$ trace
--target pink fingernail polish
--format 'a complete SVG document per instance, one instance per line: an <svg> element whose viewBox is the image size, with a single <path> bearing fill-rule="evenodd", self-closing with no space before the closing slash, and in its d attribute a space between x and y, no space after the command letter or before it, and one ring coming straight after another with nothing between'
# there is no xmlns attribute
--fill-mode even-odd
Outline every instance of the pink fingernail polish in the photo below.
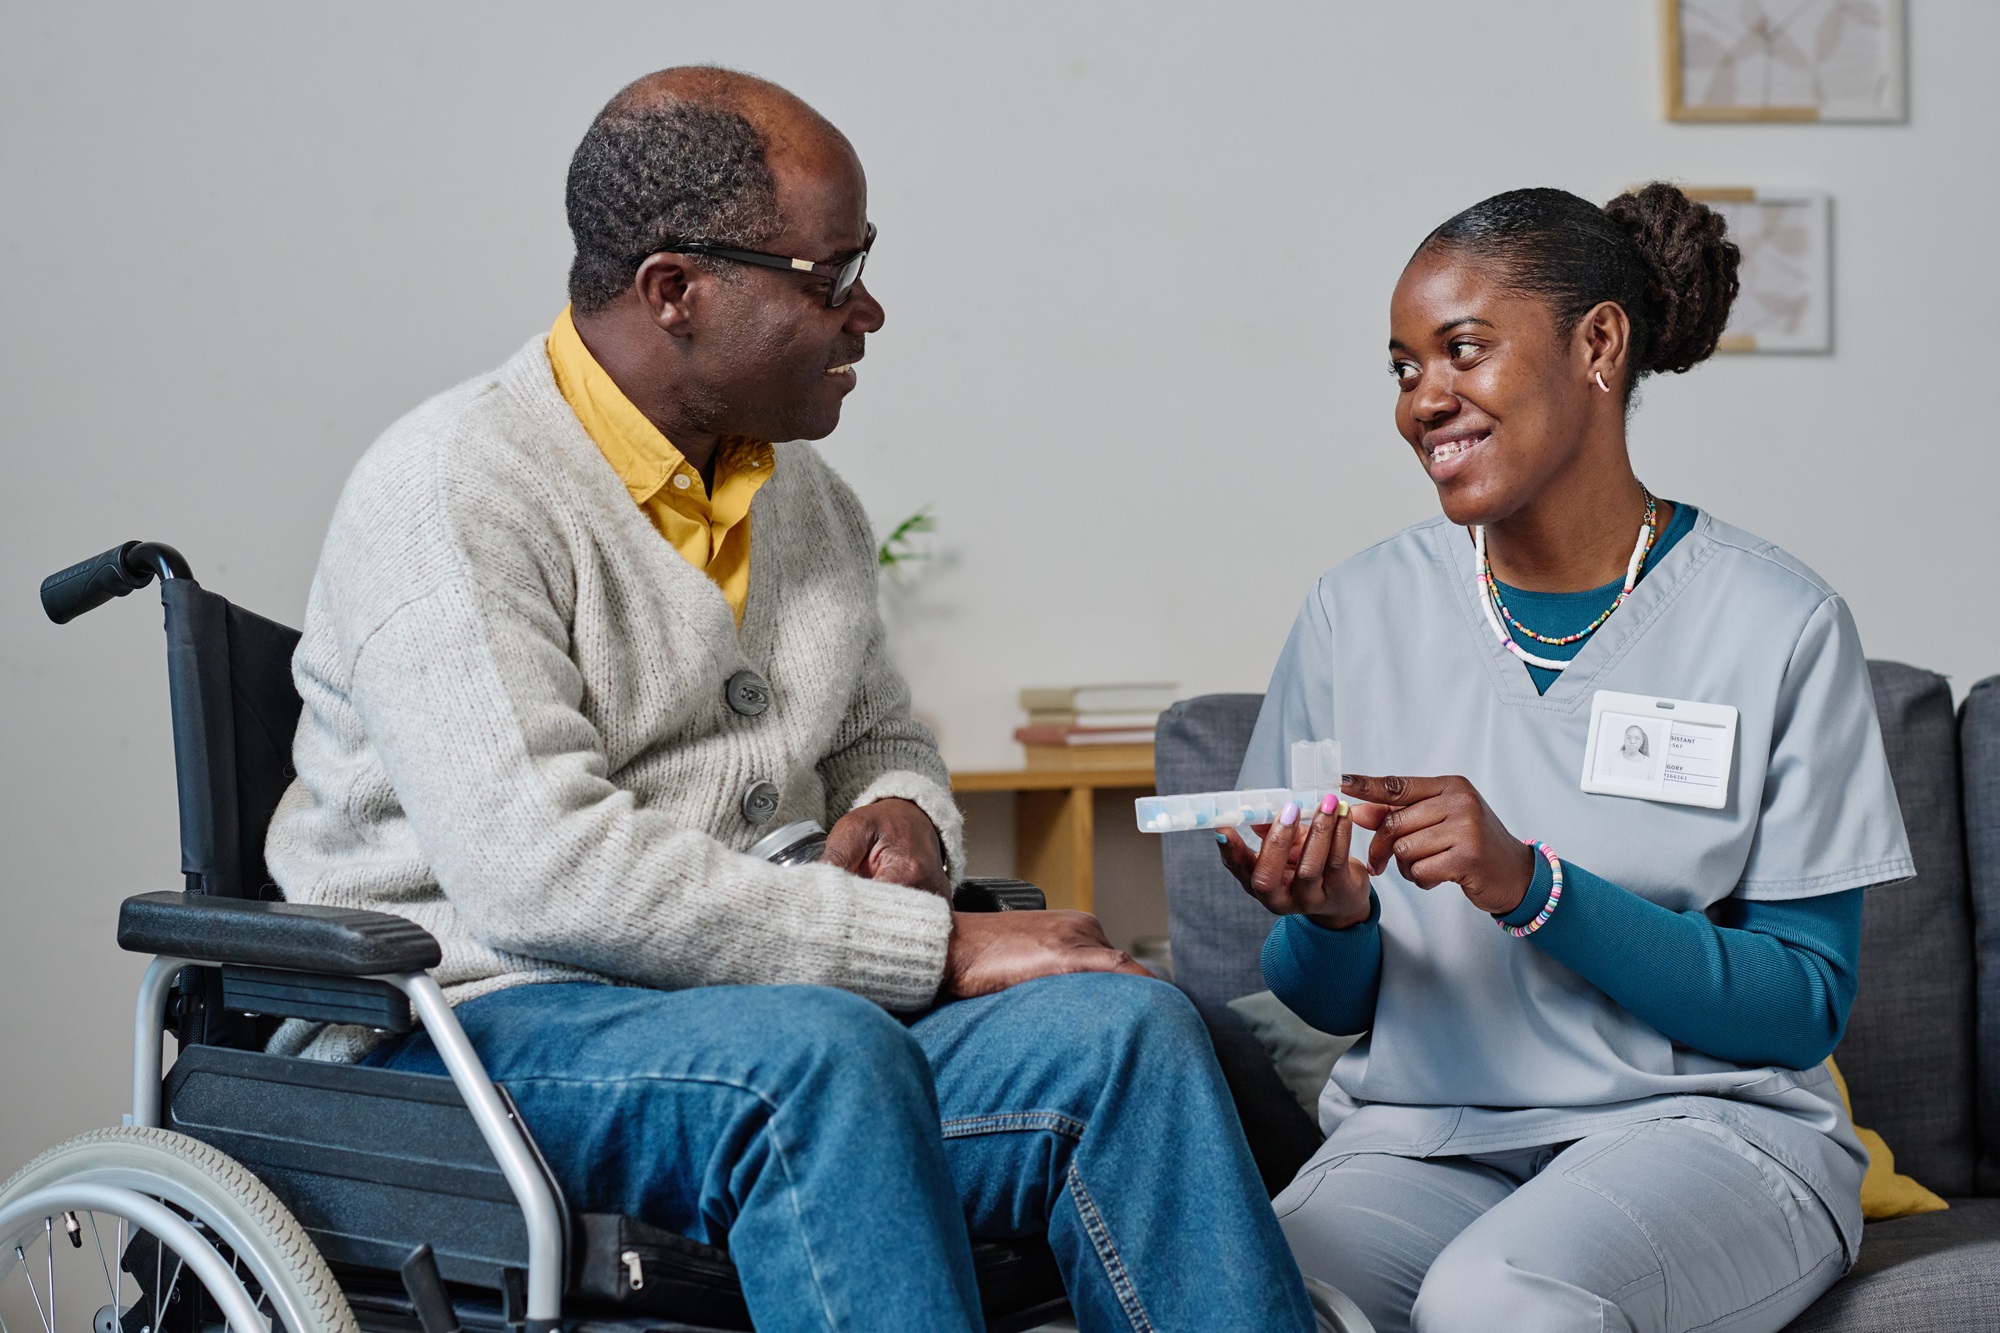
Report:
<svg viewBox="0 0 2000 1333"><path fill-rule="evenodd" d="M1340 797L1338 792L1329 792L1324 797L1319 808L1322 814L1335 814L1340 804Z"/></svg>
<svg viewBox="0 0 2000 1333"><path fill-rule="evenodd" d="M1296 823L1300 814L1300 805L1294 801L1288 801L1281 810L1278 823L1285 826L1291 826Z"/></svg>

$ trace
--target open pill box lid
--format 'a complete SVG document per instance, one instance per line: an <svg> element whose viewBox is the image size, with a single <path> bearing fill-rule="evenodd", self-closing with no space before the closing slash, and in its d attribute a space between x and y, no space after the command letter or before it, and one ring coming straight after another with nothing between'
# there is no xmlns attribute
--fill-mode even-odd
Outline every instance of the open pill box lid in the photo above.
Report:
<svg viewBox="0 0 2000 1333"><path fill-rule="evenodd" d="M1290 786L1286 788L1256 789L1139 798L1135 803L1137 824L1142 832L1162 833L1274 823L1285 803L1295 801L1304 809L1312 809L1330 792L1338 792L1341 768L1340 746L1336 740L1296 741L1290 750Z"/></svg>

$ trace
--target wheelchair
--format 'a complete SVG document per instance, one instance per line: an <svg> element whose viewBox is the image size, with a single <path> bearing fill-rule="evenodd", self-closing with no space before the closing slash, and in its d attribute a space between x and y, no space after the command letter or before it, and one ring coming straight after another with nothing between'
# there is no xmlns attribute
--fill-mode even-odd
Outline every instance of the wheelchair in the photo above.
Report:
<svg viewBox="0 0 2000 1333"><path fill-rule="evenodd" d="M0 1188L0 1293L24 1279L26 1300L0 1301L0 1316L37 1320L45 1333L88 1321L91 1333L360 1333L721 1333L752 1328L729 1253L627 1216L572 1214L505 1088L490 1080L429 970L441 961L437 941L415 924L389 914L285 903L268 877L262 851L267 825L291 777L290 746L301 706L289 669L298 634L199 587L180 553L160 543L129 542L46 579L42 604L58 625L159 578L165 619L185 891L143 893L122 903L116 936L122 949L150 955L135 1010L132 1109L122 1126L87 1133L41 1155ZM353 1024L404 1034L421 1024L441 1053L449 1078L267 1055L267 1037L285 1018ZM979 1291L989 1330L1018 1333L1067 1314L1061 1278L1044 1239L975 1242ZM1017 880L967 880L954 899L959 911L1041 908L1042 892ZM172 1029L178 1054L163 1077L163 1036Z"/></svg>

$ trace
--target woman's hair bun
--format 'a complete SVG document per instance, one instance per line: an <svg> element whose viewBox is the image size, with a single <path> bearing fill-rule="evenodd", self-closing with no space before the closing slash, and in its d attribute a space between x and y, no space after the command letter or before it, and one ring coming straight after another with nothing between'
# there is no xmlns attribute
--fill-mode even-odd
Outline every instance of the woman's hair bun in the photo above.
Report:
<svg viewBox="0 0 2000 1333"><path fill-rule="evenodd" d="M1719 213L1667 183L1655 182L1616 197L1604 206L1604 213L1623 228L1649 269L1649 287L1657 318L1644 371L1683 373L1711 355L1717 347L1739 288L1740 249L1726 237L1726 221Z"/></svg>

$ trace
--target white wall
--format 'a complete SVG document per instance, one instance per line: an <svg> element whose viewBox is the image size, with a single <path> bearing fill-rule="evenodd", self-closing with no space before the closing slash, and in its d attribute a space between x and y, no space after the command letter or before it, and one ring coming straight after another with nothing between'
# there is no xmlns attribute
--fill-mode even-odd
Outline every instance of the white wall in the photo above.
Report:
<svg viewBox="0 0 2000 1333"><path fill-rule="evenodd" d="M917 695L958 765L1010 764L1019 685L1165 674L1195 690L1260 688L1303 589L1322 568L1432 510L1431 490L1391 430L1385 300L1402 261L1431 224L1487 193L1546 182L1602 198L1641 178L1823 187L1836 198L1837 354L1724 359L1648 391L1635 448L1646 481L1783 543L1849 594L1871 650L1952 672L1960 688L2000 667L1991 499L2000 480L1989 400L2000 272L1992 236L2000 136L1980 55L2000 48L2000 7L1980 0L1913 0L1910 124L1891 127L1689 127L1662 122L1652 0L1365 4L576 4L31 5L9 0L0 21L0 835L10 876L0 943L0 1173L59 1136L117 1115L133 961L110 940L120 897L176 883L174 812L157 610L120 604L59 630L42 621L33 590L42 574L131 536L179 543L205 582L250 607L296 623L337 486L374 433L422 397L497 362L555 315L567 256L560 190L567 155L596 107L627 78L669 62L715 59L784 81L846 128L868 164L883 239L869 279L890 313L829 452L885 525L927 501L939 514L941 556L895 617Z"/></svg>

